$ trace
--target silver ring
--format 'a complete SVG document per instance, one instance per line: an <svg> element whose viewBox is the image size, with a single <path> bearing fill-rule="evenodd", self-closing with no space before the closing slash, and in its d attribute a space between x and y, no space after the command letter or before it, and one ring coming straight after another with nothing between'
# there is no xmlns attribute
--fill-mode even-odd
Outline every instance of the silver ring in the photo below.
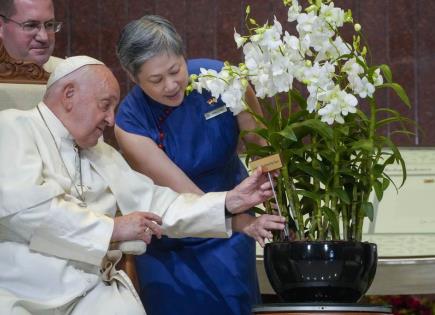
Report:
<svg viewBox="0 0 435 315"><path fill-rule="evenodd" d="M146 233L151 229L147 226L144 231L144 233Z"/></svg>

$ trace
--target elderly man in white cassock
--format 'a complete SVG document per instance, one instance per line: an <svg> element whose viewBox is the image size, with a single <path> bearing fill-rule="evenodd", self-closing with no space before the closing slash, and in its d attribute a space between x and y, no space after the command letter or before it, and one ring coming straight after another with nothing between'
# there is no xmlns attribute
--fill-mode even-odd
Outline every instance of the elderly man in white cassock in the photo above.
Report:
<svg viewBox="0 0 435 315"><path fill-rule="evenodd" d="M0 113L0 314L146 314L130 281L124 273L116 270L115 266L120 256L120 250L109 250L111 243L124 241L149 242L152 234L159 236L163 234L173 237L197 236L202 237L227 237L232 233L229 215L241 212L271 197L271 186L259 169L232 191L206 194L202 196L176 193L170 189L157 186L148 178L132 170L118 152L101 140L104 129L113 125L115 108L119 100L119 85L110 70L99 61L84 55L63 60L50 77L44 99L37 107L29 111L7 110ZM283 229L283 218L278 218L261 227L260 235L270 237L270 229ZM123 215L115 217L118 208Z"/></svg>

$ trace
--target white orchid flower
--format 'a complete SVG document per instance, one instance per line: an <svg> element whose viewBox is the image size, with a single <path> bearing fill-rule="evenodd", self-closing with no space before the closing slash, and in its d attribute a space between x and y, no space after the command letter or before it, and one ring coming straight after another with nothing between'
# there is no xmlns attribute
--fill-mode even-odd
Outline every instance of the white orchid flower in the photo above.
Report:
<svg viewBox="0 0 435 315"><path fill-rule="evenodd" d="M238 33L237 33L235 29L234 32L234 39L236 43L237 47L238 48L242 47L244 43L245 43L247 39L243 37Z"/></svg>
<svg viewBox="0 0 435 315"><path fill-rule="evenodd" d="M380 75L380 70L379 68L374 71L373 76L374 86L378 86L383 84L383 78L381 74Z"/></svg>
<svg viewBox="0 0 435 315"><path fill-rule="evenodd" d="M297 36L283 30L281 23L275 17L272 24L255 28L252 36L242 36L234 29L234 39L238 48L242 47L244 56L244 63L237 67L226 66L219 72L201 69L201 73L193 86L198 92L205 88L211 92L212 96L221 98L233 113L238 113L244 109L244 94L249 81L253 86L258 98L272 97L279 93L287 92L293 88L294 79L306 85L308 91L307 108L308 112L316 112L320 115L322 120L330 124L335 122L343 123L346 115L355 112L358 101L355 95L361 98L372 97L376 87L384 82L379 68L375 70L372 77L373 83L366 78L365 69L356 61L358 57L365 64L364 58L360 55L350 58L340 67L340 57L354 53L351 45L347 43L338 34L337 29L347 21L346 14L342 9L334 7L333 2L325 3L303 12L298 0L289 1L288 22L296 21Z"/></svg>
<svg viewBox="0 0 435 315"><path fill-rule="evenodd" d="M334 3L330 2L328 6L322 3L320 9L319 16L323 18L327 23L331 25L335 28L343 26L345 18L345 13L343 9L337 8L334 7Z"/></svg>
<svg viewBox="0 0 435 315"><path fill-rule="evenodd" d="M244 98L246 87L242 84L241 80L236 78L232 81L230 85L227 85L226 89L222 94L221 99L234 115L238 114L242 111L246 109L245 103L244 102Z"/></svg>
<svg viewBox="0 0 435 315"><path fill-rule="evenodd" d="M296 21L302 9L303 8L299 5L298 0L293 0L292 3L293 4L289 7L288 14L288 22L291 22Z"/></svg>

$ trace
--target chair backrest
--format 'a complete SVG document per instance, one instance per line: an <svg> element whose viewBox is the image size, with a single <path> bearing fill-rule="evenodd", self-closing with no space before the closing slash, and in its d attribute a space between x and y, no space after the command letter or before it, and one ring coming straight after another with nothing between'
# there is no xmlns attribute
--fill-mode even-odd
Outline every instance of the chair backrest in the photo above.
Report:
<svg viewBox="0 0 435 315"><path fill-rule="evenodd" d="M41 67L31 62L16 61L9 56L0 41L0 110L11 108L24 109L30 109L37 105L40 100L41 102L45 89L45 85L50 74Z"/></svg>

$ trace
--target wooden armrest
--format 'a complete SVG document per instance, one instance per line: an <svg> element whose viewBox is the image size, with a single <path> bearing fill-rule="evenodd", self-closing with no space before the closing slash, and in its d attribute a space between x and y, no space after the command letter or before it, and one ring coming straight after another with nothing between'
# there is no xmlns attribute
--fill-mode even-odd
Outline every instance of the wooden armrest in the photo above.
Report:
<svg viewBox="0 0 435 315"><path fill-rule="evenodd" d="M124 254L121 260L118 265L120 269L121 269L128 275L134 286L138 293L140 289L139 282L136 270L135 260L134 255Z"/></svg>

